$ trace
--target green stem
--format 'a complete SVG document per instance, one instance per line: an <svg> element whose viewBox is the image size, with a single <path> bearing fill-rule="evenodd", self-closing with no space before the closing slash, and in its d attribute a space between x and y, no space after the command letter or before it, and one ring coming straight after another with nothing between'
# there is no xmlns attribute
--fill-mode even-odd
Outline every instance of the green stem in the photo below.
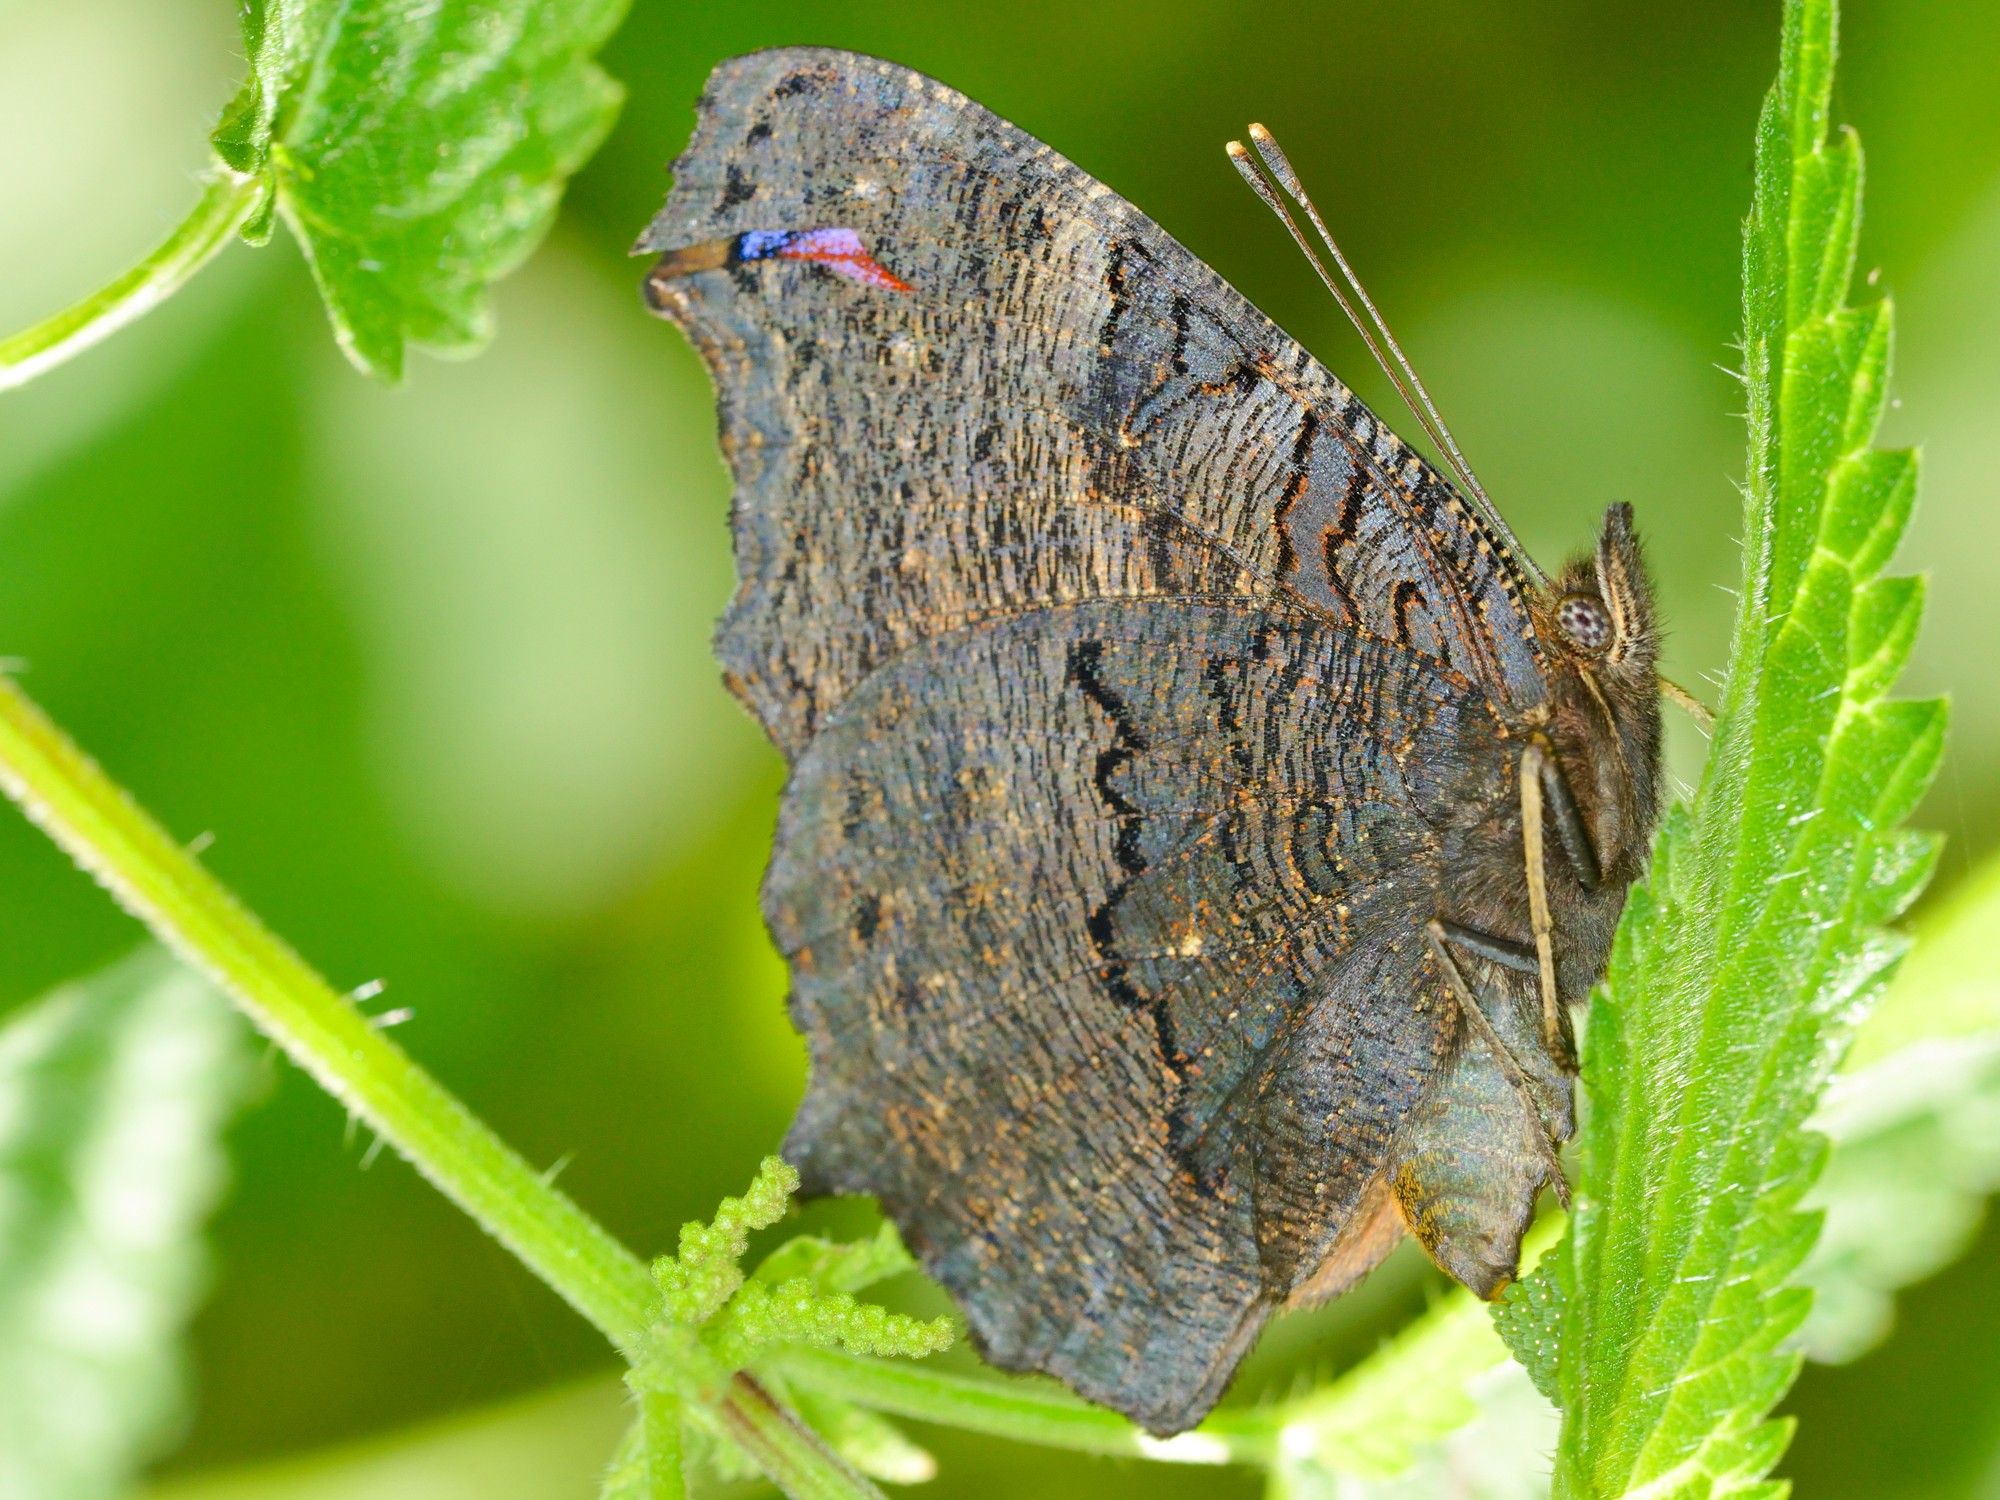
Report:
<svg viewBox="0 0 2000 1500"><path fill-rule="evenodd" d="M740 1372L734 1377L730 1394L719 1406L722 1428L769 1475L792 1474L797 1482L778 1481L795 1500L884 1500L879 1489L832 1453L822 1441L752 1378Z"/></svg>
<svg viewBox="0 0 2000 1500"><path fill-rule="evenodd" d="M791 1349L773 1357L770 1365L789 1382L888 1414L1027 1443L1104 1455L1203 1465L1239 1464L1268 1466L1275 1462L1282 1407L1218 1411L1195 1429L1167 1439L1154 1438L1114 1412L1090 1405L1059 1390L947 1374L884 1360L820 1350Z"/></svg>
<svg viewBox="0 0 2000 1500"><path fill-rule="evenodd" d="M262 176L244 176L217 165L196 208L150 256L111 283L41 323L0 341L0 391L23 385L153 310L226 246L262 203L268 185Z"/></svg>
<svg viewBox="0 0 2000 1500"><path fill-rule="evenodd" d="M629 1355L639 1349L658 1300L647 1266L529 1165L263 925L65 736L10 680L0 676L0 788L160 940L219 984L288 1055ZM718 1402L720 1418L787 1494L819 1500L864 1500L879 1493L835 1459L806 1427L746 1376L737 1375Z"/></svg>
<svg viewBox="0 0 2000 1500"><path fill-rule="evenodd" d="M0 679L0 784L53 839L166 944L234 996L262 1031L617 1344L630 1349L640 1338L656 1295L646 1266L546 1181L267 929L58 730L11 681Z"/></svg>
<svg viewBox="0 0 2000 1500"><path fill-rule="evenodd" d="M682 1452L683 1405L678 1394L664 1391L639 1391L634 1419L613 1459L600 1493L600 1500L685 1500L686 1486Z"/></svg>
<svg viewBox="0 0 2000 1500"><path fill-rule="evenodd" d="M795 1347L769 1357L769 1368L792 1386L893 1415L1049 1447L1186 1464L1241 1464L1268 1468L1307 1455L1328 1471L1362 1473L1405 1465L1419 1445L1441 1438L1471 1416L1471 1405L1460 1397L1469 1382L1507 1359L1485 1306L1461 1291L1435 1304L1383 1346L1334 1380L1293 1397L1252 1407L1217 1410L1193 1430L1165 1440L1154 1438L1121 1417L1050 1386L953 1375L898 1362ZM1524 1244L1524 1262L1532 1268L1560 1235L1565 1216L1552 1213L1531 1230Z"/></svg>

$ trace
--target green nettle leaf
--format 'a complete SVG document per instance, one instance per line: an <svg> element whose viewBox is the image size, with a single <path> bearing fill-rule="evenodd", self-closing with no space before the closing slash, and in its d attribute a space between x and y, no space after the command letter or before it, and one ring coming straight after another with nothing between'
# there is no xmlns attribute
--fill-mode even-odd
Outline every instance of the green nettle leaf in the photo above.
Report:
<svg viewBox="0 0 2000 1500"><path fill-rule="evenodd" d="M2000 1177L2000 951L1991 940L2000 919L2000 859L1993 859L1920 922L1910 956L1865 1024L1811 1122L1832 1143L1825 1169L1806 1202L1825 1216L1818 1241L1797 1279L1814 1291L1812 1311L1792 1343L1812 1362L1842 1362L1866 1353L1890 1331L1894 1293L1941 1268L1967 1248ZM1363 1410L1377 1379L1388 1389L1415 1387L1381 1431L1394 1446L1371 1450L1378 1461L1365 1468L1338 1447L1283 1444L1278 1477L1314 1480L1276 1488L1276 1496L1318 1496L1340 1475L1340 1500L1420 1500L1449 1490L1470 1500L1523 1500L1548 1493L1548 1454L1556 1438L1547 1403L1495 1340L1473 1337L1486 1323L1484 1306L1455 1291L1383 1350L1323 1390L1292 1398L1296 1411ZM1527 1353L1548 1388L1555 1387L1556 1352L1553 1344ZM1553 1337L1560 1320L1516 1311L1509 1316ZM1556 1294L1555 1283L1531 1277L1522 1294L1539 1298ZM1470 1417L1468 1425L1446 1430L1457 1414Z"/></svg>
<svg viewBox="0 0 2000 1500"><path fill-rule="evenodd" d="M865 1474L895 1482L916 1482L936 1472L932 1458L881 1417L827 1393L792 1389L777 1365L784 1352L817 1348L850 1354L918 1358L950 1346L956 1334L951 1319L919 1320L858 1299L852 1294L915 1265L890 1226L853 1245L800 1236L779 1247L747 1278L740 1265L751 1231L775 1224L786 1212L799 1181L795 1169L771 1156L743 1197L725 1199L711 1222L683 1225L678 1254L656 1260L652 1270L660 1295L658 1313L626 1379L639 1398L640 1411L606 1478L605 1500L680 1495L683 1444L687 1439L704 1464L724 1478L753 1478L757 1472L714 1416L723 1390L740 1371L752 1373L776 1394L799 1400L823 1438Z"/></svg>
<svg viewBox="0 0 2000 1500"><path fill-rule="evenodd" d="M183 1402L178 1336L199 1292L203 1268L199 1229L222 1186L226 1165L218 1140L245 1078L242 1023L219 994L153 948L101 974L58 990L0 1026L0 1494L54 1500L117 1496L174 1429Z"/></svg>
<svg viewBox="0 0 2000 1500"><path fill-rule="evenodd" d="M1825 1140L1805 1126L1849 1031L1902 949L1880 926L1908 906L1932 866L1933 841L1898 829L1931 778L1942 745L1944 706L1886 699L1912 643L1922 590L1915 581L1879 578L1906 523L1915 486L1914 455L1870 449L1884 399L1890 340L1889 307L1847 307L1859 218L1861 156L1852 132L1828 139L1835 24L1833 0L1787 0L1780 74L1759 123L1754 204L1746 228L1744 361L1750 420L1745 577L1722 716L1700 792L1665 820L1648 882L1634 891L1589 1027L1575 1212L1566 1241L1499 1314L1502 1333L1565 1412L1554 1483L1558 1496L1781 1494L1767 1475L1790 1431L1767 1414L1794 1378L1800 1356L1790 1344L1812 1300L1792 1279L1812 1246L1819 1219L1798 1207L1825 1159Z"/></svg>
<svg viewBox="0 0 2000 1500"><path fill-rule="evenodd" d="M893 1224L885 1220L870 1239L853 1242L833 1242L817 1236L797 1236L761 1261L754 1275L761 1282L777 1285L804 1277L820 1292L855 1293L884 1280L917 1269L917 1263L904 1246Z"/></svg>
<svg viewBox="0 0 2000 1500"><path fill-rule="evenodd" d="M267 206L244 231L254 242L269 234L272 213L283 217L307 255L342 347L358 367L390 379L400 376L406 342L448 353L473 351L492 333L487 287L525 258L551 223L563 186L608 132L622 97L620 88L590 60L623 16L628 0L491 0L441 5L432 0L247 0L243 30L252 74L212 137L216 151L232 171L269 182Z"/></svg>

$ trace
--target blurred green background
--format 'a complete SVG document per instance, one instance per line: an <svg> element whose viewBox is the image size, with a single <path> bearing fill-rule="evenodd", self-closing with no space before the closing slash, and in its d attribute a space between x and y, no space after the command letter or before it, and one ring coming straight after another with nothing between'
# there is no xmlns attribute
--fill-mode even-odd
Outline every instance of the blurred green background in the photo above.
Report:
<svg viewBox="0 0 2000 1500"><path fill-rule="evenodd" d="M233 249L153 319L0 404L0 653L25 662L29 689L181 836L215 835L205 860L339 984L386 980L384 1003L415 1009L398 1039L633 1245L650 1251L743 1182L781 1133L803 1073L754 905L780 767L715 679L706 636L731 582L707 382L675 332L641 314L625 247L658 204L705 71L722 56L775 43L828 42L897 58L959 86L1118 187L1410 429L1338 315L1222 157L1221 143L1258 117L1282 137L1518 532L1545 562L1587 543L1608 500L1637 503L1671 630L1669 670L1692 684L1719 666L1735 565L1740 393L1728 377L1753 120L1776 59L1776 4L1570 0L944 5L637 4L604 61L631 89L625 115L537 258L500 290L500 340L472 363L415 362L404 389L374 388L339 360L295 251ZM468 1494L583 1495L615 1432L615 1396L592 1385L489 1413L490 1406L612 1370L600 1340L286 1064L267 1058L264 1088L232 1136L237 1185L214 1230L215 1289L195 1331L198 1408L170 1471L216 1470L457 1420L432 1477L367 1483L368 1463L289 1494L446 1494L469 1473ZM2000 586L1990 577L2000 521L2000 8L1990 0L1849 0L1839 109L1869 147L1867 258L1903 312L1893 441L1926 445L1925 493L1904 564L1932 573L1933 602L1913 688L1954 694L1955 743L1925 820L1951 835L1941 889L2000 840ZM42 317L141 255L192 203L207 129L241 68L230 0L0 0L0 329ZM1786 1467L1807 1495L2000 1497L2000 1231L1905 1304L1896 1339L1852 1368L1809 1371L1791 1402L1803 1425ZM23 822L0 815L0 1010L130 948L138 931ZM1097 1463L935 1433L947 1494L1248 1494L1247 1476ZM1401 1263L1329 1318L1280 1330L1239 1397L1348 1354L1426 1294L1425 1273ZM1681 727L1675 765L1691 778L1699 744ZM253 1480L203 1494L276 1493Z"/></svg>

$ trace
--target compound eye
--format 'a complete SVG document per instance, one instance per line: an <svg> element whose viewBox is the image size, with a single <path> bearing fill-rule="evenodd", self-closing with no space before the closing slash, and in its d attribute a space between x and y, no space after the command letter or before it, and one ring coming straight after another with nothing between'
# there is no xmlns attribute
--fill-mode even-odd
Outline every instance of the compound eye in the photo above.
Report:
<svg viewBox="0 0 2000 1500"><path fill-rule="evenodd" d="M1560 600L1555 613L1556 624L1577 650L1593 655L1602 654L1612 645L1614 630L1610 615L1602 602L1592 595L1572 594Z"/></svg>

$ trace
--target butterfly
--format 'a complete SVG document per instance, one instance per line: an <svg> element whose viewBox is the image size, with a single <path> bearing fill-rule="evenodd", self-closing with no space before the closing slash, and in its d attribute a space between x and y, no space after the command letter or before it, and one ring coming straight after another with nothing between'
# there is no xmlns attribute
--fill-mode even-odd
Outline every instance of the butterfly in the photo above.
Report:
<svg viewBox="0 0 2000 1500"><path fill-rule="evenodd" d="M1410 1232L1444 1271L1489 1297L1516 1275L1521 1237L1574 1125L1570 1007L1596 982L1658 811L1660 717L1654 613L1629 510L1608 511L1595 549L1547 579L1519 554L1496 515L1455 488L1304 350L1146 216L1046 146L946 86L899 66L840 51L795 47L724 61L710 78L669 198L636 247L659 252L645 295L701 352L716 385L740 581L715 640L726 678L790 763L762 908L791 972L790 1011L810 1046L810 1085L784 1147L809 1192L874 1195L997 1366L1050 1373L1162 1435L1201 1419L1271 1314L1341 1293Z"/></svg>

